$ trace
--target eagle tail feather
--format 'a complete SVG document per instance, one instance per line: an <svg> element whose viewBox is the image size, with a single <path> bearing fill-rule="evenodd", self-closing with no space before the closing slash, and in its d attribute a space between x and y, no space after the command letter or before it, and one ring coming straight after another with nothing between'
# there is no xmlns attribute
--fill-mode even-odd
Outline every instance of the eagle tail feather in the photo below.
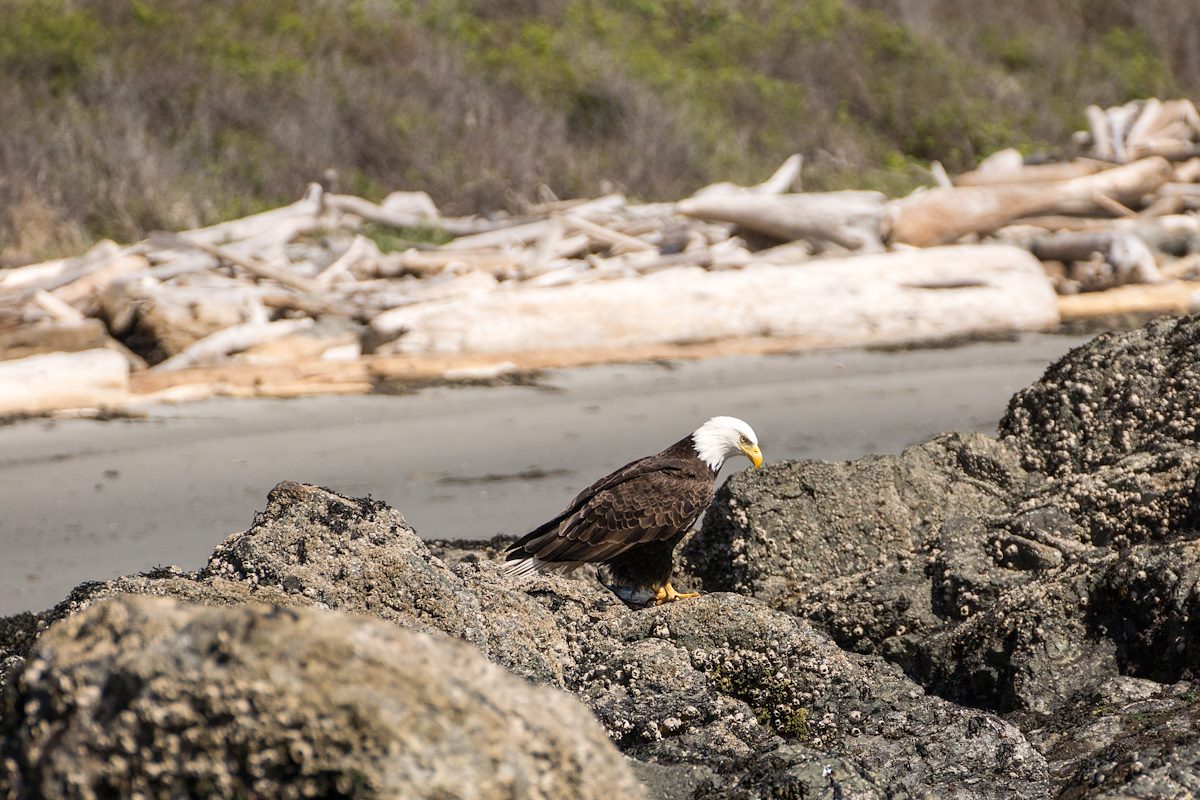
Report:
<svg viewBox="0 0 1200 800"><path fill-rule="evenodd" d="M550 533L557 530L562 521L568 514L564 513L544 523L512 543L506 551L510 560L518 556L522 552L533 552L528 545Z"/></svg>
<svg viewBox="0 0 1200 800"><path fill-rule="evenodd" d="M531 556L523 559L507 561L504 566L505 570L508 575L516 577L542 573L568 573L579 567L584 562L574 561L552 561L544 560L535 556Z"/></svg>

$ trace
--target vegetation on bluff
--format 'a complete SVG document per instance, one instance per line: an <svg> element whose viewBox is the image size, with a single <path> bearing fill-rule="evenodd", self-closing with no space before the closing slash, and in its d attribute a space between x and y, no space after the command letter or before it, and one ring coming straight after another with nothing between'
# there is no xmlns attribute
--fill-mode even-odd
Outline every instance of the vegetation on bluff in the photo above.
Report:
<svg viewBox="0 0 1200 800"><path fill-rule="evenodd" d="M0 241L0 264L77 250L97 237L133 240L149 230L199 225L294 199L308 182L333 170L342 189L371 196L396 188L423 188L451 213L513 207L544 183L560 194L595 193L605 179L639 197L677 197L713 179L758 180L793 151L807 154L806 185L811 188L871 187L900 192L923 179L919 167L934 157L959 170L993 149L1014 144L1029 152L1060 149L1082 121L1082 106L1200 89L1200 56L1186 41L1191 30L1189 0L1071 0L1051 7L1029 0L983 7L965 0L808 0L798 3L733 0L424 0L300 0L151 3L140 0L0 0Z"/></svg>

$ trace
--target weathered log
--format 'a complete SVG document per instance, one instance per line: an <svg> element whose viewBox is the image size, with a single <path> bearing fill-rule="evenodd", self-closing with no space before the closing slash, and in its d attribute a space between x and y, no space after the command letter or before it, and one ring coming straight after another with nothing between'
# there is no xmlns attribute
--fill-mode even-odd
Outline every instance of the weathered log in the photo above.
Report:
<svg viewBox="0 0 1200 800"><path fill-rule="evenodd" d="M74 352L41 354L0 363L0 414L35 413L67 408L119 406L128 398L129 367L124 357L113 350L100 348Z"/></svg>
<svg viewBox="0 0 1200 800"><path fill-rule="evenodd" d="M54 281L72 268L74 260L68 257L39 263L10 268L0 271L0 292L15 291L19 290L30 291L35 290Z"/></svg>
<svg viewBox="0 0 1200 800"><path fill-rule="evenodd" d="M1093 174L1111 168L1111 164L1089 159L1062 163L1051 163L1027 166L1023 165L1011 170L986 170L982 168L959 175L952 180L955 186L982 186L1002 184L1021 184L1068 180Z"/></svg>
<svg viewBox="0 0 1200 800"><path fill-rule="evenodd" d="M268 322L259 319L225 328L191 344L185 349L153 367L157 371L173 371L198 366L217 364L228 355L280 337L286 336L313 325L313 319L303 319Z"/></svg>
<svg viewBox="0 0 1200 800"><path fill-rule="evenodd" d="M1127 146L1134 147L1152 136L1168 124L1170 115L1164 112L1163 104L1156 98L1149 98L1142 104L1136 117L1129 125L1125 137Z"/></svg>
<svg viewBox="0 0 1200 800"><path fill-rule="evenodd" d="M486 272L494 276L505 277L518 274L526 262L528 255L523 251L512 252L435 250L425 251L412 249L399 253L389 253L372 265L372 276L391 277L409 275L424 277L433 276L446 271L462 270Z"/></svg>
<svg viewBox="0 0 1200 800"><path fill-rule="evenodd" d="M1163 275L1170 280L1195 280L1200 279L1200 252L1192 252L1184 256L1166 262L1159 268ZM1200 309L1193 309L1188 313L1194 313Z"/></svg>
<svg viewBox="0 0 1200 800"><path fill-rule="evenodd" d="M582 232L603 243L617 248L617 252L626 251L658 251L655 246L639 239L619 232L590 221L574 214L566 214L561 217L563 223L568 227Z"/></svg>
<svg viewBox="0 0 1200 800"><path fill-rule="evenodd" d="M1115 229L1133 232L1154 250L1173 255L1180 256L1200 251L1200 218L1192 214L1173 214L1150 218L1145 217L1134 220L1119 220L1114 223Z"/></svg>
<svg viewBox="0 0 1200 800"><path fill-rule="evenodd" d="M1160 284L1122 286L1105 291L1062 296L1058 298L1059 312L1064 322L1098 318L1130 315L1191 314L1190 300L1200 289L1200 281L1173 281Z"/></svg>
<svg viewBox="0 0 1200 800"><path fill-rule="evenodd" d="M52 290L77 280L105 266L122 255L122 249L112 241L103 240L92 247L87 253L74 258L62 259L0 271L0 292L11 290L29 292L40 290Z"/></svg>
<svg viewBox="0 0 1200 800"><path fill-rule="evenodd" d="M1144 101L1134 100L1124 105L1110 108L1105 111L1109 124L1113 144L1114 158L1118 161L1123 163L1130 159L1128 135L1129 131L1141 112Z"/></svg>
<svg viewBox="0 0 1200 800"><path fill-rule="evenodd" d="M1151 97L1142 104L1140 112L1127 131L1126 138L1127 147L1131 156L1162 155L1166 157L1179 157L1195 149L1194 139L1200 132L1200 117L1192 101L1184 99L1163 102Z"/></svg>
<svg viewBox="0 0 1200 800"><path fill-rule="evenodd" d="M140 335L151 338L163 357L181 352L193 343L229 326L239 324L253 317L261 307L258 288L251 286L179 286L162 284L146 276L129 282L117 282L107 288L100 298L102 313L114 335L125 335L136 321Z"/></svg>
<svg viewBox="0 0 1200 800"><path fill-rule="evenodd" d="M1085 114L1089 127L1091 137L1092 151L1097 157L1105 159L1112 159L1115 155L1112 132L1110 127L1108 118L1100 107L1095 105L1088 105L1085 110Z"/></svg>
<svg viewBox="0 0 1200 800"><path fill-rule="evenodd" d="M936 186L948 188L954 185L952 180L941 161L934 160L931 164L930 169L930 174L934 181Z"/></svg>
<svg viewBox="0 0 1200 800"><path fill-rule="evenodd" d="M1170 178L1172 171L1170 163L1160 157L1151 157L1122 166L1102 171L1095 174L1060 182L1061 194L1047 210L1052 213L1081 214L1093 213L1097 207L1096 196L1103 196L1129 206L1137 205L1142 197L1155 191Z"/></svg>
<svg viewBox="0 0 1200 800"><path fill-rule="evenodd" d="M48 315L53 319L60 322L75 323L82 321L85 317L80 311L49 293L43 290L39 290L33 293L32 301Z"/></svg>
<svg viewBox="0 0 1200 800"><path fill-rule="evenodd" d="M919 341L963 334L1044 328L1058 321L1054 296L1039 263L1027 251L1007 246L979 246L890 253L814 262L801 269L765 265L748 270L713 272L687 268L665 271L650 277L614 280L583 287L517 289L443 303L429 303L389 312L372 321L365 346L382 352L442 354L453 353L509 353L538 349L581 349L730 338L772 336L792 338L797 346L851 346L878 342Z"/></svg>
<svg viewBox="0 0 1200 800"><path fill-rule="evenodd" d="M283 289L277 290L263 289L257 297L266 308L287 310L300 312L315 319L325 317L340 318L350 320L360 319L365 311L354 303L350 302L334 293L321 296L294 293Z"/></svg>
<svg viewBox="0 0 1200 800"><path fill-rule="evenodd" d="M522 248L535 242L547 232L556 222L550 218L536 221L517 224L487 232L457 238L444 246L442 250L480 250L510 248ZM618 194L611 194L574 206L571 211L574 216L588 220L593 216L618 209L625 204L625 196Z"/></svg>
<svg viewBox="0 0 1200 800"><path fill-rule="evenodd" d="M778 245L774 247L760 250L752 254L755 262L783 265L790 264L799 264L809 261L813 255L813 248L807 241L796 241Z"/></svg>
<svg viewBox="0 0 1200 800"><path fill-rule="evenodd" d="M500 284L491 274L480 272L465 272L460 274L438 276L436 280L419 280L411 277L398 280L384 280L362 281L345 290L338 299L359 309L355 319L360 321L369 320L390 309L430 300L449 299L462 294L492 291Z"/></svg>
<svg viewBox="0 0 1200 800"><path fill-rule="evenodd" d="M1192 158L1176 166L1173 174L1172 181L1179 183L1194 183L1200 180L1200 158Z"/></svg>
<svg viewBox="0 0 1200 800"><path fill-rule="evenodd" d="M313 279L291 273L285 268L261 262L238 254L228 248L223 248L200 241L194 241L185 236L166 233L156 233L151 237L152 241L158 241L166 246L181 247L191 247L244 270L257 277L272 280L276 282L305 292L314 293L321 291L322 285Z"/></svg>
<svg viewBox="0 0 1200 800"><path fill-rule="evenodd" d="M1090 217L1059 215L1039 215L1020 218L1009 223L994 232L997 237L1006 239L1010 238L1008 232L1010 228L1035 228L1052 232L1064 230L1070 231L1081 230L1099 230L1110 229L1115 221L1112 217Z"/></svg>
<svg viewBox="0 0 1200 800"><path fill-rule="evenodd" d="M54 297L81 310L88 315L94 315L98 309L98 295L110 284L117 279L147 271L150 263L143 255L127 254L119 256L89 272L67 283L61 285L51 291Z"/></svg>
<svg viewBox="0 0 1200 800"><path fill-rule="evenodd" d="M55 322L36 324L0 333L0 361L26 357L37 354L56 352L74 352L102 347L114 350L122 355L134 371L147 368L145 360L118 341L110 337L101 320L86 318L76 309L47 292L39 290L33 295L33 302L45 310Z"/></svg>
<svg viewBox="0 0 1200 800"><path fill-rule="evenodd" d="M1167 183L1160 187L1159 191L1162 196L1195 197L1200 197L1200 184L1196 183Z"/></svg>
<svg viewBox="0 0 1200 800"><path fill-rule="evenodd" d="M98 320L89 319L73 322L45 322L0 332L0 360L20 359L35 355L56 352L74 352L107 347L110 338L104 325Z"/></svg>
<svg viewBox="0 0 1200 800"><path fill-rule="evenodd" d="M393 191L388 194L378 206L384 210L393 213L406 213L428 218L442 219L441 214L429 194L423 191Z"/></svg>
<svg viewBox="0 0 1200 800"><path fill-rule="evenodd" d="M551 226L526 253L523 263L517 274L525 280L535 277L553 268L562 259L577 257L584 253L592 243L591 237L586 234L567 235L566 227L560 219L558 224Z"/></svg>
<svg viewBox="0 0 1200 800"><path fill-rule="evenodd" d="M352 214L368 221L396 228L427 228L441 231L456 236L480 234L510 226L512 222L467 218L445 218L437 215L437 209L429 201L429 209L418 204L393 202L391 206L379 205L355 196L327 194L325 198L325 206L343 213Z"/></svg>
<svg viewBox="0 0 1200 800"><path fill-rule="evenodd" d="M1049 232L1071 231L1091 233L1114 232L1133 234L1142 240L1151 250L1175 256L1179 256L1200 251L1200 218L1190 214L1171 214L1155 217L1145 216L1117 219L1106 219L1071 217L1052 217L1030 218L1001 229L996 234L997 239L1024 247L1031 247L1034 240Z"/></svg>
<svg viewBox="0 0 1200 800"><path fill-rule="evenodd" d="M441 248L442 251L483 251L522 248L534 242L541 237L556 223L552 220L544 219L516 224L492 231L460 237Z"/></svg>
<svg viewBox="0 0 1200 800"><path fill-rule="evenodd" d="M322 190L319 184L312 183L308 188L302 199L289 205L230 221L220 223L207 227L179 232L189 243L220 245L246 239L279 229L282 224L290 230L290 224L299 220L314 226L321 209Z"/></svg>
<svg viewBox="0 0 1200 800"><path fill-rule="evenodd" d="M1024 156L1015 148L1010 147L995 152L984 158L976 168L976 172L984 174L991 174L995 175L1014 172L1023 168L1025 164Z"/></svg>
<svg viewBox="0 0 1200 800"><path fill-rule="evenodd" d="M318 272L315 279L319 285L327 287L339 280L355 281L356 277L350 268L366 257L371 261L377 261L381 255L379 249L371 240L359 235L355 235L351 242L341 254Z"/></svg>
<svg viewBox="0 0 1200 800"><path fill-rule="evenodd" d="M677 204L678 212L691 217L730 222L783 241L806 239L818 244L836 244L851 250L876 251L882 248L880 234L886 199L882 193L867 191L843 191L839 192L795 194L775 196L741 195L716 195L690 198Z"/></svg>
<svg viewBox="0 0 1200 800"><path fill-rule="evenodd" d="M793 154L764 182L757 185L746 187L727 182L714 183L704 187L693 194L691 198L709 197L715 195L744 194L777 195L799 190L799 182L803 166L803 155Z"/></svg>
<svg viewBox="0 0 1200 800"><path fill-rule="evenodd" d="M322 358L332 350L339 349L353 359L361 355L360 336L360 326L334 321L323 321L314 325L302 327L295 331L254 344L239 351L233 357L238 363L269 364L294 363Z"/></svg>
<svg viewBox="0 0 1200 800"><path fill-rule="evenodd" d="M1043 261L1082 262L1081 269L1068 269L1067 276L1089 292L1129 283L1158 283L1163 281L1153 254L1141 238L1131 232L1110 230L1087 232L1064 232L1036 238L1031 245L1032 253ZM1096 269L1097 262L1106 266L1103 270Z"/></svg>
<svg viewBox="0 0 1200 800"><path fill-rule="evenodd" d="M1086 110L1089 126L1092 151L1097 157L1119 163L1155 155L1176 159L1184 159L1200 154L1195 142L1200 133L1200 117L1193 102L1187 99L1160 101L1155 97L1105 109L1090 105Z"/></svg>
<svg viewBox="0 0 1200 800"><path fill-rule="evenodd" d="M920 191L891 204L888 213L890 224L889 242L927 246L952 242L965 235L989 233L1017 219L1038 214L1094 214L1106 198L1128 205L1160 187L1171 175L1170 163L1160 158L1151 158L1066 181L1031 184L1007 184L984 186L970 186Z"/></svg>
<svg viewBox="0 0 1200 800"><path fill-rule="evenodd" d="M366 361L333 361L311 359L299 362L280 364L256 364L234 363L208 367L197 367L167 372L149 371L131 376L130 380L131 402L139 404L154 402L192 400L215 396L244 397L287 397L329 394L363 394L373 390L377 376ZM440 374L431 368L424 371L420 377L429 378Z"/></svg>

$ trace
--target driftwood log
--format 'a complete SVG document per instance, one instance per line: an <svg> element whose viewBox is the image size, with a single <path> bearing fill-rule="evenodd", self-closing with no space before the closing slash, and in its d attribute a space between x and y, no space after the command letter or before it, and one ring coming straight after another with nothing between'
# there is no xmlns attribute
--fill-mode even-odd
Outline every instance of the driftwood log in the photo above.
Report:
<svg viewBox="0 0 1200 800"><path fill-rule="evenodd" d="M310 319L284 320L269 323L264 316L247 322L221 329L193 343L183 350L155 366L157 371L169 371L218 363L226 356L283 337L312 326L314 321Z"/></svg>
<svg viewBox="0 0 1200 800"><path fill-rule="evenodd" d="M778 195L793 191L798 191L803 164L803 155L795 154L789 157L765 182L749 187L745 187L727 182L711 184L695 192L690 199L719 195L740 194Z"/></svg>
<svg viewBox="0 0 1200 800"><path fill-rule="evenodd" d="M120 407L129 397L129 366L124 356L110 349L91 349L77 352L44 354L0 362L0 414L33 413L68 408L95 407Z"/></svg>
<svg viewBox="0 0 1200 800"><path fill-rule="evenodd" d="M216 245L253 239L265 235L273 237L279 231L295 230L297 225L315 225L321 211L323 191L319 185L311 183L302 199L289 205L241 218L182 233L192 243Z"/></svg>
<svg viewBox="0 0 1200 800"><path fill-rule="evenodd" d="M1132 315L1185 314L1198 312L1193 300L1200 291L1200 281L1175 281L1153 285L1127 285L1101 292L1083 293L1059 297L1058 302L1061 318L1065 322Z"/></svg>
<svg viewBox="0 0 1200 800"><path fill-rule="evenodd" d="M891 204L889 211L889 241L923 247L953 242L968 234L990 233L1019 218L1039 214L1089 214L1108 209L1112 202L1128 205L1138 203L1143 196L1156 190L1168 180L1171 174L1171 166L1165 159L1154 157L1071 180L1038 182L1030 184L1005 184L943 188L920 191Z"/></svg>
<svg viewBox="0 0 1200 800"><path fill-rule="evenodd" d="M986 169L982 168L959 175L952 180L954 186L982 186L1002 184L1027 184L1069 180L1090 175L1111 168L1111 164L1094 160L1078 160L1073 162L1026 165L1019 162L1016 166Z"/></svg>
<svg viewBox="0 0 1200 800"><path fill-rule="evenodd" d="M385 313L369 325L375 351L411 354L494 353L550 348L581 349L621 345L767 336L795 339L816 347L847 346L884 342L930 340L974 332L1042 329L1058 322L1054 297L1040 265L1027 251L1007 246L943 248L844 258L811 263L802 269L772 266L712 273L693 268L670 270L644 278L616 280L587 286L495 292L475 298L417 306Z"/></svg>
<svg viewBox="0 0 1200 800"><path fill-rule="evenodd" d="M35 355L58 352L73 352L106 347L111 340L103 323L95 318L76 321L49 321L0 332L0 361L20 359Z"/></svg>
<svg viewBox="0 0 1200 800"><path fill-rule="evenodd" d="M478 234L506 227L512 223L470 218L440 218L436 207L425 192L394 192L378 205L367 200L349 195L325 194L322 199L324 208L347 214L352 214L368 221L400 229L409 228L424 228L437 230L456 236Z"/></svg>
<svg viewBox="0 0 1200 800"><path fill-rule="evenodd" d="M1058 261L1068 265L1066 277L1088 291L1109 288L1129 283L1158 283L1164 281L1153 254L1141 238L1131 232L1111 230L1086 232L1062 232L1035 238L1030 246L1033 254L1043 261Z"/></svg>
<svg viewBox="0 0 1200 800"><path fill-rule="evenodd" d="M246 322L262 311L257 287L234 285L167 285L146 277L132 283L116 285L100 297L102 312L111 330L118 335L128 333L136 323L140 335L152 339L162 357L174 355L185 350L195 342L226 328Z"/></svg>
<svg viewBox="0 0 1200 800"><path fill-rule="evenodd" d="M820 245L835 244L846 249L874 252L882 249L881 227L886 201L883 193L868 191L844 191L840 192L766 196L751 194L715 194L683 200L677 206L680 213L697 218L729 222L783 241L806 239Z"/></svg>
<svg viewBox="0 0 1200 800"><path fill-rule="evenodd" d="M1196 142L1200 140L1200 114L1191 100L1184 99L1161 101L1155 97L1105 109L1090 105L1085 111L1089 127L1086 137L1094 154L1099 158L1123 162L1155 155L1173 159L1184 159L1200 155Z"/></svg>
<svg viewBox="0 0 1200 800"><path fill-rule="evenodd" d="M1095 157L1030 165L1016 149L996 152L969 173L952 177L935 162L928 175L937 188L891 202L874 192L797 193L803 161L795 155L758 186L713 183L680 202L631 203L620 194L562 200L546 188L516 216L500 212L486 219L444 217L423 192L395 192L379 203L311 188L302 199L282 208L195 230L156 235L126 247L103 241L83 255L0 271L0 358L16 362L41 351L113 350L133 370L131 404L218 395L267 396L368 391L380 381L470 376L615 359L670 358L916 340L1053 324L1052 277L1063 292L1126 286L1060 301L1072 313L1113 313L1111 305L1178 312L1194 300L1187 283L1143 283L1200 276L1200 120L1191 101L1149 100L1089 112L1093 132L1076 138ZM396 241L424 238L410 227L441 231L449 244L411 242L403 252L381 252ZM893 253L845 258L845 250L878 251L888 246ZM961 240L977 243L968 247L937 247Z"/></svg>

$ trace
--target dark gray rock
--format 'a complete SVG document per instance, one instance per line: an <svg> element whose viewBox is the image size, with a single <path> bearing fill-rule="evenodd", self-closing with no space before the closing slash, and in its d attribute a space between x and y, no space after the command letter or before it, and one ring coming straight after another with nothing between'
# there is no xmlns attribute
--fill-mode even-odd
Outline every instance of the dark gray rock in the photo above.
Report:
<svg viewBox="0 0 1200 800"><path fill-rule="evenodd" d="M737 778L733 785L710 787L710 797L749 791L765 752L774 752L771 764L795 757L793 782L820 758L833 767L835 778L886 796L989 797L1042 797L1047 789L1044 761L1016 728L992 716L931 697L883 660L846 653L802 621L738 595L714 594L690 601L612 617L599 625L590 646L603 645L589 660L589 676L581 694L627 753L641 760L700 763ZM810 786L828 788L828 780Z"/></svg>
<svg viewBox="0 0 1200 800"><path fill-rule="evenodd" d="M1200 458L1196 423L1200 389L1200 320L1159 321L1140 331L1102 336L1065 356L1042 380L1014 397L998 438L945 435L896 456L874 457L846 464L786 463L734 477L723 487L700 532L685 545L686 567L705 588L744 592L817 625L848 651L883 655L931 692L959 703L1006 713L1028 731L1058 719L1085 720L1104 687L1134 677L1169 683L1190 680L1200 669ZM1051 771L1054 790L1091 798L1083 783L1141 796L1177 796L1200 775L1187 743L1145 729L1138 745L1169 754L1159 759L1170 782L1139 790L1111 769L1098 779L1091 761L1094 748L1080 744Z"/></svg>
<svg viewBox="0 0 1200 800"><path fill-rule="evenodd" d="M654 609L632 610L593 580L543 576L519 583L504 574L499 562L442 547L446 562L432 555L395 512L374 502L347 498L313 487L284 483L271 493L267 509L250 529L223 542L205 568L193 574L170 570L82 586L51 612L11 622L14 639L1 644L19 663L42 629L57 630L87 616L102 600L133 594L164 595L207 606L242 606L265 602L302 610L303 619L331 608L469 641L490 659L535 682L566 688L583 700L658 797L726 797L793 796L834 791L845 797L960 797L1033 798L1045 795L1046 764L1015 728L990 714L928 696L896 667L875 657L848 654L804 621L745 597L723 593ZM26 691L45 674L17 664L9 680ZM20 726L12 705L2 724Z"/></svg>
<svg viewBox="0 0 1200 800"><path fill-rule="evenodd" d="M16 797L233 797L578 798L641 797L643 790L625 762L581 703L556 690L528 684L485 660L469 645L368 619L331 612L248 605L220 608L181 604L169 599L126 596L104 601L52 627L41 637L6 694L0 725L0 795Z"/></svg>
<svg viewBox="0 0 1200 800"><path fill-rule="evenodd" d="M235 605L254 602L295 607L331 608L375 617L420 630L444 633L471 641L493 660L530 679L562 685L564 643L551 615L525 594L469 587L428 550L398 512L375 500L345 497L313 486L284 481L270 492L266 508L247 531L234 534L217 547L205 568L190 574L171 566L140 575L80 584L65 600L46 612L0 619L0 685L47 625L81 611L100 600L124 594L149 594L212 606Z"/></svg>
<svg viewBox="0 0 1200 800"><path fill-rule="evenodd" d="M269 587L256 589L246 584L217 578L200 581L195 574L185 573L177 567L165 567L140 575L120 577L106 581L87 582L79 585L61 602L52 609L38 613L26 613L0 619L0 689L4 688L8 675L23 663L25 656L41 634L52 624L86 609L97 601L128 594L170 597L183 601L216 606L235 605L252 602L300 605L288 602L294 599Z"/></svg>
<svg viewBox="0 0 1200 800"><path fill-rule="evenodd" d="M247 532L232 535L215 550L200 577L217 577L255 587L268 586L323 607L365 612L412 628L441 631L478 643L483 635L478 623L478 602L438 559L431 556L401 514L378 500L349 498L310 486L285 481L271 490L267 506Z"/></svg>
<svg viewBox="0 0 1200 800"><path fill-rule="evenodd" d="M1069 712L1041 721L1040 725L1030 726L1029 737L1049 758L1055 784L1064 787L1059 797L1071 800L1115 800L1119 798L1141 798L1145 800L1194 797L1200 789L1200 773L1195 766L1200 760L1200 734L1195 723L1200 714L1200 687L1193 682L1165 685L1145 680L1122 677L1109 680L1088 696L1080 699Z"/></svg>
<svg viewBox="0 0 1200 800"><path fill-rule="evenodd" d="M721 489L700 530L683 548L684 568L699 578L705 589L748 593L779 609L808 618L830 633L841 646L865 654L882 654L899 664L908 665L919 651L920 641L945 624L939 608L949 600L932 592L927 568L949 542L943 531L949 523L977 550L975 521L1001 511L1013 491L1027 487L1031 480L1013 449L986 436L949 434L895 456L868 457L852 463L790 462L771 465L757 472L735 474ZM963 574L975 573L969 564Z"/></svg>
<svg viewBox="0 0 1200 800"><path fill-rule="evenodd" d="M1015 395L1000 426L1002 436L1011 440L1021 451L1029 468L1051 475L1085 471L1116 462L1135 452L1152 452L1181 445L1195 446L1200 440L1196 408L1200 390L1200 359L1196 358L1200 340L1200 316L1156 320L1136 331L1105 334L1074 350L1050 367L1040 381Z"/></svg>

